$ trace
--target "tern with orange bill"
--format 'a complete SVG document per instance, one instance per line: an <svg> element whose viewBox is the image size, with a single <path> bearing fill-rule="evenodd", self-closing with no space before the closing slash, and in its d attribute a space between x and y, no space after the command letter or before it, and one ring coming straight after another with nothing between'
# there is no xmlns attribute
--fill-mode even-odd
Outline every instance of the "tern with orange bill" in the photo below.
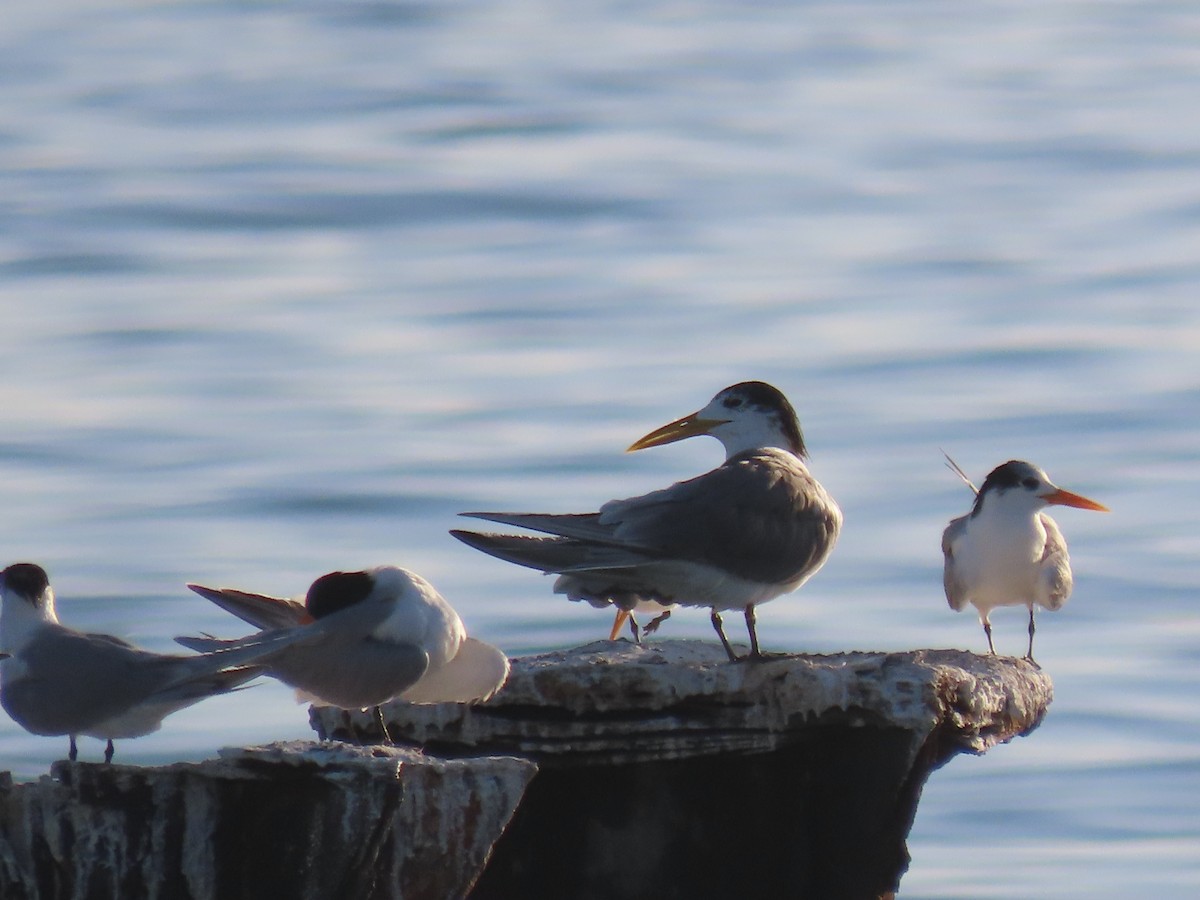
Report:
<svg viewBox="0 0 1200 900"><path fill-rule="evenodd" d="M1033 662L1034 606L1054 611L1061 608L1071 594L1073 579L1066 542L1055 521L1042 510L1050 504L1107 512L1108 508L1090 499L1056 486L1042 469L1025 461L1011 460L993 469L978 491L971 512L951 521L943 533L944 587L949 606L958 611L970 604L977 608L991 654L995 654L990 617L991 610L999 606L1026 606L1029 610L1027 659ZM969 485L969 479L950 462Z"/></svg>
<svg viewBox="0 0 1200 900"><path fill-rule="evenodd" d="M824 564L834 546L842 524L842 511L806 467L806 448L794 409L779 389L753 380L722 389L703 409L654 430L630 446L631 452L705 434L717 438L725 448L726 462L708 473L641 496L607 502L597 513L559 515L546 514L474 512L463 515L540 532L550 537L451 531L457 538L481 551L516 564L559 575L553 589L574 599L631 610L648 601L666 610L673 604L710 608L712 623L731 661L737 658L724 632L720 611L735 609L743 611L750 640L750 658L761 657L756 630L756 606L798 588Z"/></svg>

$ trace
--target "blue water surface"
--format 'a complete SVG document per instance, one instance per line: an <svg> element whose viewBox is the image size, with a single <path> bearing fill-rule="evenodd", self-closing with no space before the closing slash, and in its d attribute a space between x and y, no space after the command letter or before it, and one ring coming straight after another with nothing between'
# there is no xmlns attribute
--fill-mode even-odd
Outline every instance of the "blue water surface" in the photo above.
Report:
<svg viewBox="0 0 1200 900"><path fill-rule="evenodd" d="M7 9L0 37L0 536L3 561L38 560L51 571L64 621L170 651L175 633L239 634L239 624L182 588L189 579L293 595L326 570L395 562L422 572L459 608L472 632L519 656L605 636L609 617L551 594L549 580L474 552L447 536L462 509L582 511L704 471L722 458L711 440L625 455L629 442L740 379L763 378L785 390L801 414L816 473L845 509L845 532L827 567L801 591L761 608L760 633L768 650L985 648L975 615L950 612L940 590L940 530L971 498L941 461L944 448L977 479L1011 456L1037 461L1060 483L1110 505L1112 515L1062 510L1077 577L1072 602L1040 620L1037 657L1056 682L1052 714L1032 736L941 768L929 782L909 840L913 859L901 896L919 898L1180 898L1200 895L1200 125L1200 10L1183 2L850 3L374 2L66 3ZM156 735L117 744L118 760L142 764L204 759L223 746L309 736L306 709L269 681L174 715ZM33 737L0 720L0 767L34 779L65 753L65 739ZM1022 610L993 616L1000 652L1024 652ZM680 612L663 633L711 639L704 611ZM98 759L101 745L84 738L80 755Z"/></svg>

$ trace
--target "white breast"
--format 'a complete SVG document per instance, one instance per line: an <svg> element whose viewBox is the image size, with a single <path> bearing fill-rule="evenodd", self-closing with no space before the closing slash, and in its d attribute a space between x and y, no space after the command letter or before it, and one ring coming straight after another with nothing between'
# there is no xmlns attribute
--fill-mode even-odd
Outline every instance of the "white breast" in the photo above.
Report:
<svg viewBox="0 0 1200 900"><path fill-rule="evenodd" d="M993 509L986 507L968 523L967 527L952 549L959 578L966 587L967 599L982 611L996 606L1029 604L1035 601L1040 577L1040 561L1046 544L1046 533L1036 512L1032 514L1027 510L1015 510L1000 504Z"/></svg>

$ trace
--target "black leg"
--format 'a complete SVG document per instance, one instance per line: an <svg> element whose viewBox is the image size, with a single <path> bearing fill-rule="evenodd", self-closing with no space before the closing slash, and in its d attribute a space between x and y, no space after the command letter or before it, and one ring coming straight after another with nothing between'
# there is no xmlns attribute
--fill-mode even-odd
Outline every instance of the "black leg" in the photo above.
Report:
<svg viewBox="0 0 1200 900"><path fill-rule="evenodd" d="M115 751L115 748L111 739L108 739L105 752L104 761L107 764L111 764L112 759Z"/></svg>
<svg viewBox="0 0 1200 900"><path fill-rule="evenodd" d="M995 651L992 636L992 630L990 622L986 617L983 621L983 626L988 642L989 652L991 655L995 655Z"/></svg>
<svg viewBox="0 0 1200 900"><path fill-rule="evenodd" d="M655 632L663 622L670 618L672 610L668 609L653 619L643 630L643 635L649 635Z"/></svg>
<svg viewBox="0 0 1200 900"><path fill-rule="evenodd" d="M380 706L376 705L374 708L376 722L380 730L382 737L382 743L386 745L394 744L391 738Z"/></svg>
<svg viewBox="0 0 1200 900"><path fill-rule="evenodd" d="M69 760L73 762L77 760L77 747L75 737L74 735L69 735Z"/></svg>
<svg viewBox="0 0 1200 900"><path fill-rule="evenodd" d="M718 635L730 661L736 661L737 657L732 648L723 630L721 615L714 607L711 613L711 621Z"/></svg>
<svg viewBox="0 0 1200 900"><path fill-rule="evenodd" d="M1035 662L1032 651L1033 641L1035 631L1034 614L1034 608L1032 604L1029 607L1029 614L1028 635L1029 637L1028 650L1025 658L1031 662Z"/></svg>
<svg viewBox="0 0 1200 900"><path fill-rule="evenodd" d="M746 605L744 613L747 627L749 635L751 648L750 653L750 659L762 659L759 647L756 631L756 615L754 605Z"/></svg>

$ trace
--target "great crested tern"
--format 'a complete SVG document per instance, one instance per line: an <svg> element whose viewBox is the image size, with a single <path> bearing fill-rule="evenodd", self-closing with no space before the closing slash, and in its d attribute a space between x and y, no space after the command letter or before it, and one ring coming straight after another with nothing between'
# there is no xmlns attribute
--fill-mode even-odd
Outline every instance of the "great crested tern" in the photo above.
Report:
<svg viewBox="0 0 1200 900"><path fill-rule="evenodd" d="M385 739L389 739L379 706L394 699L417 703L468 702L489 698L506 681L510 665L505 654L492 645L469 636L458 613L429 582L413 572L396 566L382 566L363 571L329 573L315 580L302 601L224 588L216 589L189 583L188 588L263 631L258 634L293 633L303 637L279 652L261 660L267 674L296 689L297 701L349 709L373 708ZM256 640L252 637L229 641L208 637L179 637L175 640L193 649L212 650Z"/></svg>
<svg viewBox="0 0 1200 900"><path fill-rule="evenodd" d="M254 663L291 640L285 636L270 636L235 649L196 656L159 654L140 649L115 636L80 632L59 623L54 594L45 569L33 563L14 563L0 572L0 704L19 725L36 735L69 735L69 760L77 759L76 737L82 735L106 740L105 763L112 761L115 739L138 737L158 730L166 716L211 696L230 691L263 672Z"/></svg>
<svg viewBox="0 0 1200 900"><path fill-rule="evenodd" d="M731 661L737 658L722 628L721 610L742 609L750 638L750 658L760 658L754 607L799 587L823 565L835 543L842 524L841 510L805 466L806 448L794 409L779 389L755 380L721 390L704 408L652 431L630 446L631 452L699 435L712 435L723 444L727 460L709 473L639 497L609 501L597 513L560 515L471 512L463 515L550 534L552 538L456 531L450 533L474 548L519 565L559 574L553 591L600 606L611 604L628 611L643 601L710 608L714 627Z"/></svg>
<svg viewBox="0 0 1200 900"><path fill-rule="evenodd" d="M969 603L977 609L992 655L995 651L989 615L997 606L1024 605L1029 609L1027 658L1033 662L1034 605L1053 611L1062 608L1070 595L1074 583L1065 539L1054 520L1041 510L1052 504L1106 512L1108 508L1094 501L1056 486L1042 469L1025 461L1011 460L993 469L982 484L970 513L952 520L943 533L944 587L949 606L960 611ZM969 486L970 481L954 466Z"/></svg>

